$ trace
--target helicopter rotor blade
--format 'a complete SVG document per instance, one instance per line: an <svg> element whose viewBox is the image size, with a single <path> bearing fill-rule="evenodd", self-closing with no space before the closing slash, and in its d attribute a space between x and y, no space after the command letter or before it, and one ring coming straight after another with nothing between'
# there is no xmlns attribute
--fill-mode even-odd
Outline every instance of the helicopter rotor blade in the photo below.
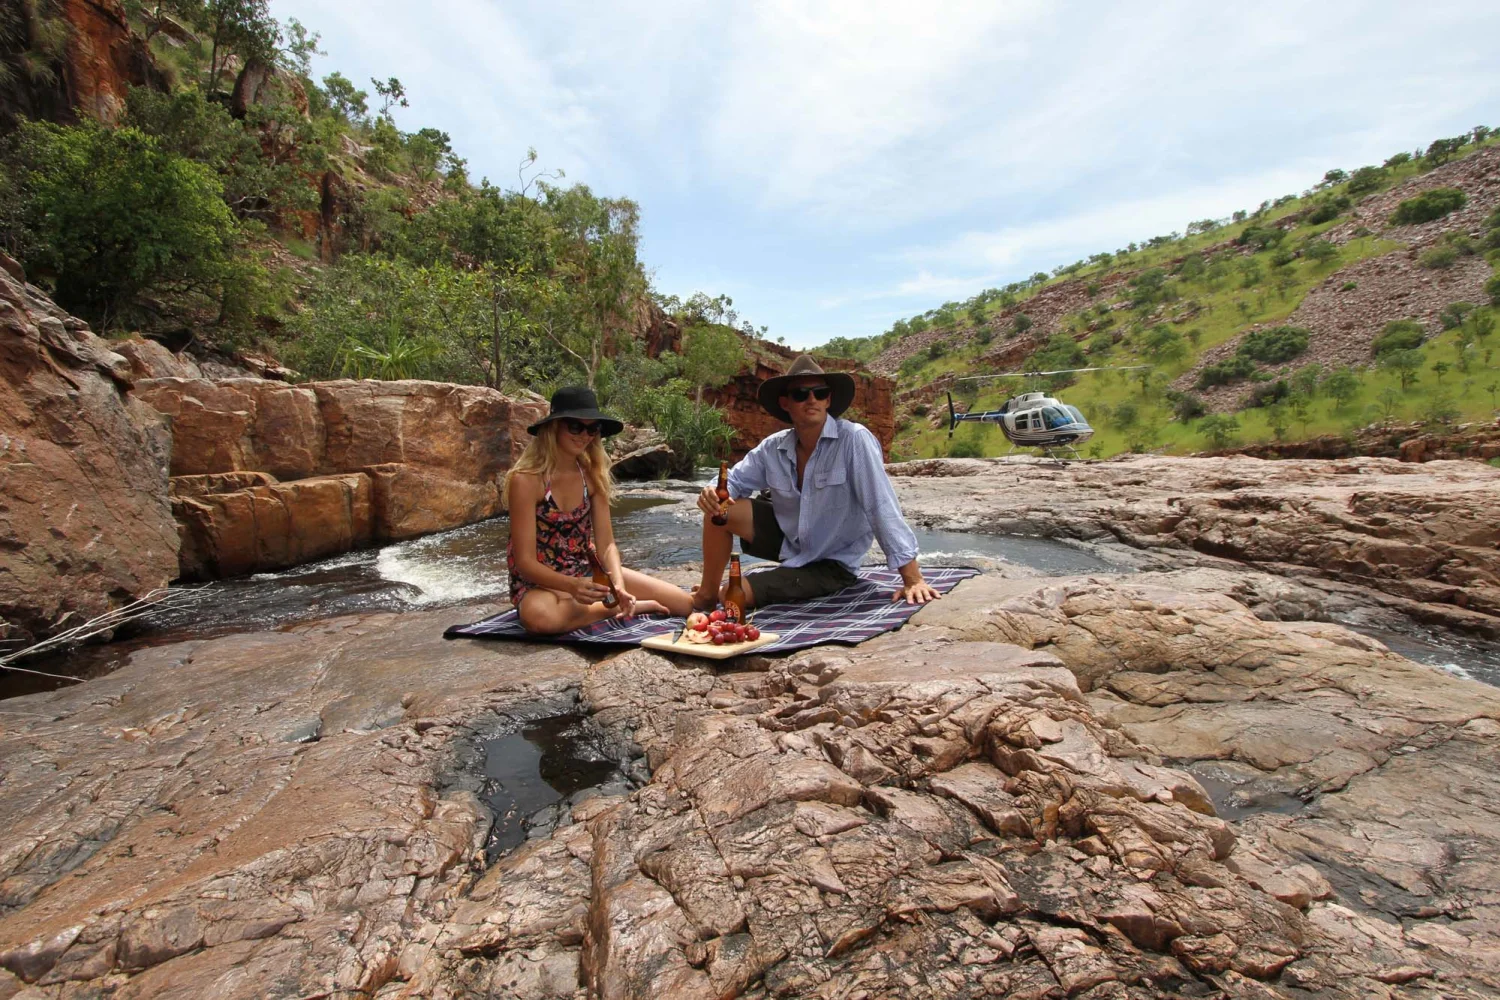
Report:
<svg viewBox="0 0 1500 1000"><path fill-rule="evenodd" d="M951 438L959 421L958 417L955 410L951 392L947 394L948 406L950 413L950 418L949 437Z"/></svg>
<svg viewBox="0 0 1500 1000"><path fill-rule="evenodd" d="M1104 366L1057 370L1013 372L988 375L960 377L954 381L975 381L1014 377L1038 377L1074 373L1079 373L1110 370L1137 370L1154 367L1150 365L1137 365L1133 366Z"/></svg>

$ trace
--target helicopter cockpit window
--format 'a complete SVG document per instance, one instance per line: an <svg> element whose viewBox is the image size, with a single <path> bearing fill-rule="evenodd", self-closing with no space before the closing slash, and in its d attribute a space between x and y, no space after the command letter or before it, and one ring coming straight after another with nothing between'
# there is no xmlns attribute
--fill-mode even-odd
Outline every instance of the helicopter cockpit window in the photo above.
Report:
<svg viewBox="0 0 1500 1000"><path fill-rule="evenodd" d="M1047 429L1056 429L1066 426L1072 422L1072 418L1064 409L1054 406L1048 406L1041 411Z"/></svg>
<svg viewBox="0 0 1500 1000"><path fill-rule="evenodd" d="M1081 411L1076 407L1067 404L1063 404L1065 410L1070 414L1075 422L1082 424L1088 423Z"/></svg>

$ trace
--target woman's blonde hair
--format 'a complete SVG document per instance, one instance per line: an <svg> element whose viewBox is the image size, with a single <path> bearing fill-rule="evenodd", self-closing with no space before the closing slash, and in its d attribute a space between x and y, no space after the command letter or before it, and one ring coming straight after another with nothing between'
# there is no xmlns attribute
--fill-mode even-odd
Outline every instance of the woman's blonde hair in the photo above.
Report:
<svg viewBox="0 0 1500 1000"><path fill-rule="evenodd" d="M545 480L553 475L562 456L557 442L561 421L551 421L541 427L506 474L502 489L502 502L507 511L511 510L511 487L514 476L519 473L536 474ZM592 498L602 500L607 506L612 502L614 487L611 471L611 462L603 446L602 437L594 437L579 458Z"/></svg>

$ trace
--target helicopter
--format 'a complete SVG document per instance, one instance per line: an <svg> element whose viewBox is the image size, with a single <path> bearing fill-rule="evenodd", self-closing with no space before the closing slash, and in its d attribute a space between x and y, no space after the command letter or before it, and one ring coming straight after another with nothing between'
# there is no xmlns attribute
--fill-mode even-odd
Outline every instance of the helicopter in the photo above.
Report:
<svg viewBox="0 0 1500 1000"><path fill-rule="evenodd" d="M1042 391L1029 391L1011 397L999 409L961 413L956 410L951 393L947 394L950 415L949 437L961 422L996 423L1013 447L1036 447L1049 458L1057 458L1064 454L1073 458L1079 458L1076 446L1092 437L1094 431L1080 410ZM1108 370L1140 370L1150 365L1092 367L1060 370L1016 372L959 378L958 382L1020 377L1035 379L1048 376Z"/></svg>

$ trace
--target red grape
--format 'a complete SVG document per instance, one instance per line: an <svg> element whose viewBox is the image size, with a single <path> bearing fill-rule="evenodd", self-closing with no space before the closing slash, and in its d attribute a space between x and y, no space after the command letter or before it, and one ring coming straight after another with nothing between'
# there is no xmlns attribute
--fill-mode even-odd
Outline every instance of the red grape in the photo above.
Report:
<svg viewBox="0 0 1500 1000"><path fill-rule="evenodd" d="M749 641L757 641L760 637L760 633L759 629L753 626L748 626L745 631L745 638Z"/></svg>
<svg viewBox="0 0 1500 1000"><path fill-rule="evenodd" d="M709 614L710 621L717 622L722 622L726 616L723 610L719 609L716 609Z"/></svg>

